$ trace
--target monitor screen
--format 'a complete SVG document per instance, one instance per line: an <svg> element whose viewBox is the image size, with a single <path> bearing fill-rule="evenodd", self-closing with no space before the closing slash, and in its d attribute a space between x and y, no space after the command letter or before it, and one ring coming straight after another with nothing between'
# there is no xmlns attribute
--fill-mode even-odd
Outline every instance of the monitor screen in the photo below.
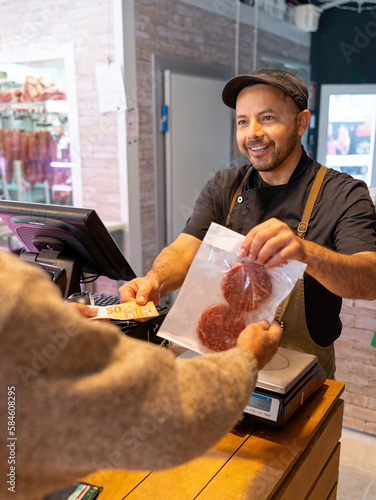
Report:
<svg viewBox="0 0 376 500"><path fill-rule="evenodd" d="M345 172L357 179L361 179L370 187L376 186L376 84L327 84L320 87L320 104L317 159L321 163L340 172Z"/></svg>
<svg viewBox="0 0 376 500"><path fill-rule="evenodd" d="M61 273L66 274L71 284L67 283L63 286L63 296L79 291L79 282L93 280L99 276L105 276L111 279L128 281L136 276L120 249L97 214L95 210L91 209L68 206L52 205L4 200L0 200L0 217L22 244L24 250L20 257L43 266L53 277L62 279ZM86 277L90 274L91 278Z"/></svg>

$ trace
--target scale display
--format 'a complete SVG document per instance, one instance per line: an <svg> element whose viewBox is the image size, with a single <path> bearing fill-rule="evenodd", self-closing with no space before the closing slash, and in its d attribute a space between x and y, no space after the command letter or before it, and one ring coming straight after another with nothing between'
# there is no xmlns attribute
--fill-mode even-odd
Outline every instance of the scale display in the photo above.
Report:
<svg viewBox="0 0 376 500"><path fill-rule="evenodd" d="M249 405L253 408L260 409L269 412L271 408L272 402L272 398L268 397L254 393L253 393L250 399L248 407Z"/></svg>
<svg viewBox="0 0 376 500"><path fill-rule="evenodd" d="M266 395L253 392L247 406L244 411L248 414L266 421L277 422L279 417L280 403L279 399L277 398L270 397Z"/></svg>

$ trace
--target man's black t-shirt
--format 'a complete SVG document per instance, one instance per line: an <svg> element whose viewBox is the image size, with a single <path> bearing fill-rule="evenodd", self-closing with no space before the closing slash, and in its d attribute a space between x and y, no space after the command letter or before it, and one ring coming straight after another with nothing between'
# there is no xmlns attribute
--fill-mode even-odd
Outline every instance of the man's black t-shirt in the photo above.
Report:
<svg viewBox="0 0 376 500"><path fill-rule="evenodd" d="M311 215L306 239L337 252L348 255L368 251L376 251L376 219L375 210L365 183L350 176L332 169L328 169ZM308 157L303 150L301 158L288 183L284 185L270 186L264 182L256 169L250 173L241 195L235 203L228 227L245 235L256 225L274 217L286 223L295 233L301 219L312 184L320 165ZM232 199L250 165L245 165L220 171L205 185L197 200L192 214L183 231L202 240L212 221L225 226ZM342 299L330 292L306 273L304 279L306 320L309 331L314 341L321 346L328 346L340 335L342 326L339 316Z"/></svg>

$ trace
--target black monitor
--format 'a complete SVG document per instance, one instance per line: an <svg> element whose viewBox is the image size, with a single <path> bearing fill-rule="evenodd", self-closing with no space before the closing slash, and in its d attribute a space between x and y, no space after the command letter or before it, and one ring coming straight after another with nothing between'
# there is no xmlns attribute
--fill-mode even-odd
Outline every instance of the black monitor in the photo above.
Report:
<svg viewBox="0 0 376 500"><path fill-rule="evenodd" d="M80 283L92 281L100 276L105 276L111 279L128 281L136 276L120 249L97 214L95 210L91 209L68 206L42 204L4 200L0 200L0 217L22 244L23 248L20 258L41 266L48 272L53 280L60 288L65 298L71 294L81 290Z"/></svg>

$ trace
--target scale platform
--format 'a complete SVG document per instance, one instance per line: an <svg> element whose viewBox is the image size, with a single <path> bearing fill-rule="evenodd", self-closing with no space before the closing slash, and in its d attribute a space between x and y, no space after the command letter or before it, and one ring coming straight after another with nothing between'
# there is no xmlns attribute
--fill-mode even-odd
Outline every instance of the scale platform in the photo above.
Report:
<svg viewBox="0 0 376 500"><path fill-rule="evenodd" d="M281 427L296 410L303 404L305 400L323 384L326 379L326 373L320 365L316 356L280 347L271 361L259 373L255 388L244 411L245 417L257 421L264 422L274 427ZM201 355L196 352L188 350L178 356L178 358L189 358Z"/></svg>
<svg viewBox="0 0 376 500"><path fill-rule="evenodd" d="M320 365L316 356L280 347L271 361L259 373L255 389L244 411L248 415L254 420L262 421L276 427L282 426L304 401L323 384L326 378L326 373Z"/></svg>

